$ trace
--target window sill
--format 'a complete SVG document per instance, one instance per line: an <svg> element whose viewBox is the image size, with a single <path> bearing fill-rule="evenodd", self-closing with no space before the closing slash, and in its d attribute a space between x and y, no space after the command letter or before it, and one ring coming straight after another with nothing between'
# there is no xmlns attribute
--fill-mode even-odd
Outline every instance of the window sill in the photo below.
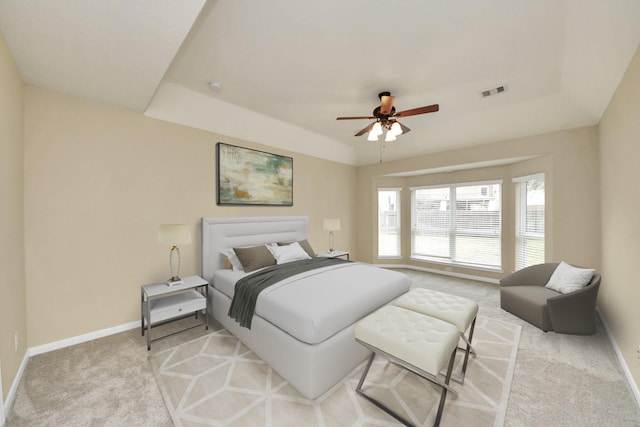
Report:
<svg viewBox="0 0 640 427"><path fill-rule="evenodd" d="M480 271L484 271L496 273L503 273L503 269L500 267L494 267L480 266L472 264L459 263L441 260L442 259L434 259L426 257L421 257L411 256L409 259L412 261L424 262L434 264L442 265L452 267L456 267Z"/></svg>

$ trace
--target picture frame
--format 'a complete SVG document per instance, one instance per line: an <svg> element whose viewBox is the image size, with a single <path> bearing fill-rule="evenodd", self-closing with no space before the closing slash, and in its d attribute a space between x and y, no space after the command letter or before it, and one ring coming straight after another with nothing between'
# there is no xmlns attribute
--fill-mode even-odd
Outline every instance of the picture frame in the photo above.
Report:
<svg viewBox="0 0 640 427"><path fill-rule="evenodd" d="M288 206L293 206L293 158L280 155L218 142L216 146L216 161L217 165L216 182L216 205Z"/></svg>

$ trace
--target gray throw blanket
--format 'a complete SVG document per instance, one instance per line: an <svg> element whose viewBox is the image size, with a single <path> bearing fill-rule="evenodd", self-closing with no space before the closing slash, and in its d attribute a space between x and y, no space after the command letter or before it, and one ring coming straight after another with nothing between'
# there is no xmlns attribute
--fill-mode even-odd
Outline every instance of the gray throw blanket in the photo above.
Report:
<svg viewBox="0 0 640 427"><path fill-rule="evenodd" d="M351 262L349 261L337 258L331 258L315 257L315 258L300 260L268 267L248 276L242 278L236 283L234 295L229 310L228 315L240 323L240 326L251 329L251 323L259 293L268 287L294 275L308 271L337 264Z"/></svg>

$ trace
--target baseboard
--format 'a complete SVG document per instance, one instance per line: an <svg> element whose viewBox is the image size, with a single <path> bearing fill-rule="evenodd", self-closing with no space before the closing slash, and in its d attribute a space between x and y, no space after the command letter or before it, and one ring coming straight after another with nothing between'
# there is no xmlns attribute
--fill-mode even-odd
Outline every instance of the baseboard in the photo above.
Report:
<svg viewBox="0 0 640 427"><path fill-rule="evenodd" d="M4 413L5 417L8 415L14 401L18 386L20 383L25 369L30 357L93 340L140 327L140 321L135 321L125 324L92 332L78 336L30 348L26 351L8 394L4 402Z"/></svg>
<svg viewBox="0 0 640 427"><path fill-rule="evenodd" d="M29 355L32 356L48 352L93 340L140 327L140 321L134 321L129 323L113 327L100 330L74 337L30 348L29 351Z"/></svg>
<svg viewBox="0 0 640 427"><path fill-rule="evenodd" d="M416 270L459 278L478 281L486 282L494 284L499 284L499 280L485 277L466 274L459 273L455 272L429 268L412 265L402 264L377 264L370 264L377 267L388 268L399 268Z"/></svg>
<svg viewBox="0 0 640 427"><path fill-rule="evenodd" d="M599 316L602 321L607 334L613 346L616 355L624 373L627 379L628 383L635 398L637 406L640 407L640 390L637 385L622 354L603 314L598 310L597 311Z"/></svg>
<svg viewBox="0 0 640 427"><path fill-rule="evenodd" d="M24 355L21 363L14 379L8 393L3 405L4 407L4 417L8 416L16 395L18 386L21 380L30 356L28 348Z"/></svg>
<svg viewBox="0 0 640 427"><path fill-rule="evenodd" d="M4 405L5 403L3 399L4 393L3 395L2 380L2 365L0 360L0 426L4 426L5 424L5 416Z"/></svg>

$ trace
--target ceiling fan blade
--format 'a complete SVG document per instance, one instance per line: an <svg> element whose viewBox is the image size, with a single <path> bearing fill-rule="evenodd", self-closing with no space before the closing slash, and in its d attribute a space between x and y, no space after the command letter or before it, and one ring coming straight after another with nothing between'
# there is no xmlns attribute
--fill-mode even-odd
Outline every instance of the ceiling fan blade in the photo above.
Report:
<svg viewBox="0 0 640 427"><path fill-rule="evenodd" d="M368 132L372 129L376 122L374 122L372 123L354 135L355 137L363 135Z"/></svg>
<svg viewBox="0 0 640 427"><path fill-rule="evenodd" d="M384 115L388 115L391 111L393 106L395 96L382 96L381 99L380 114Z"/></svg>
<svg viewBox="0 0 640 427"><path fill-rule="evenodd" d="M336 120L345 120L362 119L376 119L376 117L374 116L356 116L352 117L337 117Z"/></svg>
<svg viewBox="0 0 640 427"><path fill-rule="evenodd" d="M434 104L429 106L421 107L403 111L397 113L392 117L405 117L415 115L435 112L439 111L439 106L438 104Z"/></svg>
<svg viewBox="0 0 640 427"><path fill-rule="evenodd" d="M402 134L405 134L411 130L411 129L399 122L397 122L400 126L402 130Z"/></svg>

